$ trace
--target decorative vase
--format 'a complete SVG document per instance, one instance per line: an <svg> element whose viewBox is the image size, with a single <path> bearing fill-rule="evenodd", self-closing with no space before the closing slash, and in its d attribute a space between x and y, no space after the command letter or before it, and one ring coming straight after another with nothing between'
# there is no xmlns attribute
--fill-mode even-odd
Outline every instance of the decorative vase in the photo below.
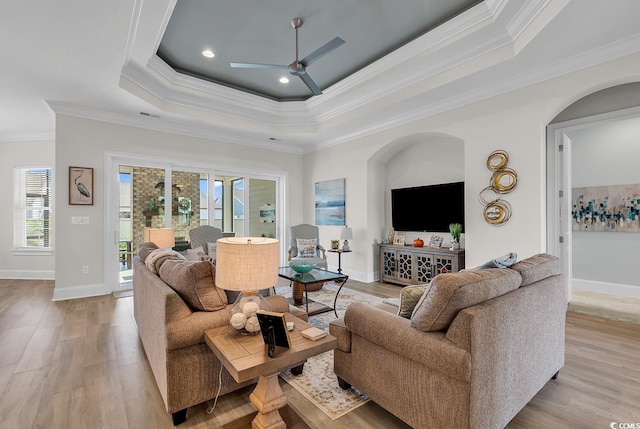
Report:
<svg viewBox="0 0 640 429"><path fill-rule="evenodd" d="M452 241L450 250L459 250L460 248L460 243L458 242L453 242Z"/></svg>

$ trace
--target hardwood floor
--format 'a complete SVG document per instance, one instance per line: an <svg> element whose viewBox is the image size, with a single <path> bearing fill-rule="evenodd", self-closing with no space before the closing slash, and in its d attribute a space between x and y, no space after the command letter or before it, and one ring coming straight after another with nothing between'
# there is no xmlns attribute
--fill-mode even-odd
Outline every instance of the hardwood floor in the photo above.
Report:
<svg viewBox="0 0 640 429"><path fill-rule="evenodd" d="M166 413L137 334L131 298L114 299L111 295L52 303L53 281L0 280L0 426L4 429L41 428L132 428L173 428L171 417ZM567 313L566 362L557 380L549 382L509 424L508 428L609 428L611 422L640 423L640 327L572 313ZM408 428L403 423L371 401L334 422L286 383L282 381L282 387L289 399L291 407L304 416L306 422L293 427L332 428ZM207 403L188 409L188 419L180 428L218 428L254 411L248 399L252 386L220 398L213 413L206 413ZM398 295L400 287L377 283L367 284L349 281L348 287L385 297Z"/></svg>

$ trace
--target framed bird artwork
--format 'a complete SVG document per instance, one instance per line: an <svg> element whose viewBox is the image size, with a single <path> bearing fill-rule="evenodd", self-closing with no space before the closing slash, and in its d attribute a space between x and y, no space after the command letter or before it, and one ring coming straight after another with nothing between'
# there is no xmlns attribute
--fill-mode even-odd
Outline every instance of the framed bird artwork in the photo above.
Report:
<svg viewBox="0 0 640 429"><path fill-rule="evenodd" d="M83 167L77 167L69 166L69 205L94 205L93 184L94 180L93 173L93 168Z"/></svg>

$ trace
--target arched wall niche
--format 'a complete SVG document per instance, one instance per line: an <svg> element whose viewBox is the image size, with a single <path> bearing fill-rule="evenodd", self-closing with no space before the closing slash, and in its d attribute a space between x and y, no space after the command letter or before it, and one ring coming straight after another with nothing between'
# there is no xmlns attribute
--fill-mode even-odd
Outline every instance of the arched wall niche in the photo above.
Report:
<svg viewBox="0 0 640 429"><path fill-rule="evenodd" d="M381 224L380 236L384 237L388 228L392 227L391 206L391 189L398 188L464 181L465 177L464 170L464 141L454 136L440 133L418 133L405 136L392 140L371 156L368 163L369 169L369 184L376 183L368 189L376 189L377 195L371 195L370 200L376 205L368 213L384 213L384 218L376 220ZM407 241L412 240L420 236L424 238L424 232L410 231L405 233ZM423 210L433 206L431 202L416 202L416 210Z"/></svg>

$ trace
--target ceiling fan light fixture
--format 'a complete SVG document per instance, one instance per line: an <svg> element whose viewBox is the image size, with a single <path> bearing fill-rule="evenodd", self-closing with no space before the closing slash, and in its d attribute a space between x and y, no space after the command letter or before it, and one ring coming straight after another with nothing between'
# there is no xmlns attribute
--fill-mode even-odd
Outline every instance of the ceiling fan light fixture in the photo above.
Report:
<svg viewBox="0 0 640 429"><path fill-rule="evenodd" d="M211 50L210 49L206 49L202 51L202 55L207 58L213 58L215 57L215 53Z"/></svg>
<svg viewBox="0 0 640 429"><path fill-rule="evenodd" d="M283 84L285 84L289 83L289 81L288 77L284 76L283 76L279 78L279 82Z"/></svg>

